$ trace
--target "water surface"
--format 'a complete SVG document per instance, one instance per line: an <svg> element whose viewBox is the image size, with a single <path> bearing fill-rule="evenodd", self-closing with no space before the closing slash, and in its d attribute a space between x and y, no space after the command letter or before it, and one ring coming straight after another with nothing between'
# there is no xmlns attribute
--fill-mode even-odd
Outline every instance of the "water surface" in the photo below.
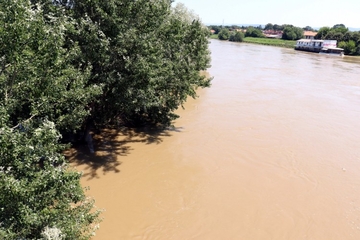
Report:
<svg viewBox="0 0 360 240"><path fill-rule="evenodd" d="M90 186L89 195L95 197L97 207L106 209L103 215L104 219L95 239L117 240L122 239L200 239L277 239L337 239L360 239L360 61L356 58L338 58L274 47L212 40L210 46L212 53L212 66L208 71L210 75L215 77L211 88L198 91L200 98L195 100L191 99L178 112L182 117L175 122L175 128L162 132L147 129L147 133L127 129L104 131L95 156L89 159L85 149L72 153L77 159L74 164L78 170L84 171L83 186Z"/></svg>

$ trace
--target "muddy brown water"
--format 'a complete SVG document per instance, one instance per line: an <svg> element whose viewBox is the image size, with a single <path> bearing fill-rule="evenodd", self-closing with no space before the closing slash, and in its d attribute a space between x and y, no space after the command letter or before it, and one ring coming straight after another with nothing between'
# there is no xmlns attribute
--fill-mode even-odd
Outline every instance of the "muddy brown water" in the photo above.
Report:
<svg viewBox="0 0 360 240"><path fill-rule="evenodd" d="M207 72L215 77L211 88L200 90L198 100L190 99L178 113L182 116L174 123L175 127L162 132L149 129L138 131L128 129L104 130L96 147L96 155L91 157L85 148L72 151L73 166L84 173L82 184L91 187L87 194L95 198L97 207L106 209L95 240L142 239L178 240L191 239L285 239L360 239L360 60L356 58L329 57L321 55L268 46L224 42L212 40L210 46L212 53L212 66Z"/></svg>

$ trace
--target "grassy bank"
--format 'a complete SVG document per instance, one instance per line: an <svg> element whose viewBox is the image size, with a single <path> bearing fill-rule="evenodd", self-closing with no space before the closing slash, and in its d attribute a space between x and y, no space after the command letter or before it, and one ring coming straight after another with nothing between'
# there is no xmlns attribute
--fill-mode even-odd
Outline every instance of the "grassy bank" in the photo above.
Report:
<svg viewBox="0 0 360 240"><path fill-rule="evenodd" d="M244 42L249 43L259 44L264 45L276 46L290 48L294 48L295 44L296 46L296 41L279 39L265 38L260 38L246 37L245 39L244 37Z"/></svg>
<svg viewBox="0 0 360 240"><path fill-rule="evenodd" d="M259 44L263 45L276 46L290 48L294 48L295 44L296 46L296 41L286 40L280 39L264 38L260 38L246 37L245 39L244 37L244 42L249 43ZM212 39L218 39L218 34L213 34L209 37Z"/></svg>
<svg viewBox="0 0 360 240"><path fill-rule="evenodd" d="M211 34L210 37L210 39L218 39L218 34Z"/></svg>

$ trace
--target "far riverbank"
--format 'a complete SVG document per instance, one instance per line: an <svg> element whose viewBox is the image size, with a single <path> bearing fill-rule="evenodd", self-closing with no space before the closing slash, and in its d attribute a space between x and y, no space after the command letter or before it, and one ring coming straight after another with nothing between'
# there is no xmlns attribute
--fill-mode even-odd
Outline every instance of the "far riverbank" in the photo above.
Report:
<svg viewBox="0 0 360 240"><path fill-rule="evenodd" d="M250 43L258 44L262 45L275 46L289 48L294 48L295 44L296 46L296 41L290 40L277 39L267 38L259 38L249 37L245 37L243 42ZM209 37L212 39L218 39L218 34L213 34Z"/></svg>

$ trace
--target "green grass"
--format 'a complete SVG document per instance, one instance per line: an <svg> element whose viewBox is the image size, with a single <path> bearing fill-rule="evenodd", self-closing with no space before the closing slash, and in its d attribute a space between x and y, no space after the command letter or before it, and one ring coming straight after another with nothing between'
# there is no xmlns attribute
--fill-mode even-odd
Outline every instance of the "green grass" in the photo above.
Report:
<svg viewBox="0 0 360 240"><path fill-rule="evenodd" d="M248 43L259 44L263 45L276 46L290 48L294 48L295 44L296 46L296 41L294 40L272 39L274 38L262 38L246 37L245 39L244 37L244 42ZM218 34L212 34L211 36L210 34L210 39L218 39Z"/></svg>
<svg viewBox="0 0 360 240"><path fill-rule="evenodd" d="M276 46L290 48L294 48L295 44L296 46L296 41L290 40L277 39L267 38L260 38L246 37L245 39L244 37L244 42L249 43L259 44L264 45Z"/></svg>

